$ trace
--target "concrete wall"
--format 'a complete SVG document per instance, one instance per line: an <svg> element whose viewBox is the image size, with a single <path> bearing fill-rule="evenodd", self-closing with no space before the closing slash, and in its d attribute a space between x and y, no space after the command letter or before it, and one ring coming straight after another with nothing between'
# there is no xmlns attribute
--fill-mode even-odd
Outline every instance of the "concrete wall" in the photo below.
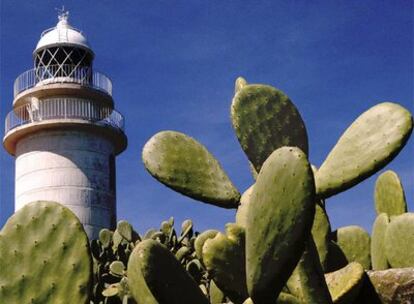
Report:
<svg viewBox="0 0 414 304"><path fill-rule="evenodd" d="M115 167L113 153L113 145L109 140L94 133L74 129L72 130L44 130L27 136L19 141L16 148L15 211L30 202L38 200L50 200L66 205L78 216L90 238L96 238L101 228L111 228L115 225L116 215Z"/></svg>

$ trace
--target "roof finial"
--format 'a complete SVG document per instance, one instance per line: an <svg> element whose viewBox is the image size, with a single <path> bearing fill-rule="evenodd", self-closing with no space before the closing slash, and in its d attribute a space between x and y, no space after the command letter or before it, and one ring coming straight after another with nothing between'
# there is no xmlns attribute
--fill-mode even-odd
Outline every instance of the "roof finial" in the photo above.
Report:
<svg viewBox="0 0 414 304"><path fill-rule="evenodd" d="M63 4L61 9L57 8L56 9L57 13L58 11L58 17L59 21L67 21L69 17L69 11L65 10L65 8Z"/></svg>

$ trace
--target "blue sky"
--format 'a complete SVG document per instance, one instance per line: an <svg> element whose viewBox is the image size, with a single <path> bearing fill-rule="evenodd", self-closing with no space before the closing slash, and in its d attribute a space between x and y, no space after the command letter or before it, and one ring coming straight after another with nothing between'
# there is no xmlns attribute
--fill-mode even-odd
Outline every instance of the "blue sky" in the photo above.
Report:
<svg viewBox="0 0 414 304"><path fill-rule="evenodd" d="M225 223L233 221L234 212L194 201L174 192L154 180L145 170L141 161L141 150L146 141L158 131L167 129L180 131L195 137L217 157L232 180L242 193L253 181L249 172L247 160L240 148L231 126L229 114L235 79L242 74L249 82L270 84L284 91L298 107L307 126L310 145L310 161L319 166L342 133L359 114L375 104L384 101L398 102L413 112L413 1L133 1L26 1L0 0L0 119L4 122L5 115L11 110L13 81L18 75L32 67L32 52L43 30L55 26L57 19L55 8L64 5L70 12L70 23L85 32L96 55L94 67L113 79L115 107L125 115L129 148L117 158L117 171L118 219L128 219L141 233L173 215L178 223L187 218L193 218L197 230L212 228L222 229ZM327 207L334 228L347 225L360 225L370 231L375 215L373 202L374 176L361 184L328 200ZM0 206L0 228L13 211L14 160L2 149L1 155ZM410 210L414 210L414 163L413 138L396 159L385 168L395 170L400 176L405 187Z"/></svg>

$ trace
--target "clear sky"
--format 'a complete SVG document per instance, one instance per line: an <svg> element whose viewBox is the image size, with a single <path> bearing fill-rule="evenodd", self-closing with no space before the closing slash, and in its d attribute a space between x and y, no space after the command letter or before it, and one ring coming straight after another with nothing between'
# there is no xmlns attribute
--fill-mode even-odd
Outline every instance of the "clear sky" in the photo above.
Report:
<svg viewBox="0 0 414 304"><path fill-rule="evenodd" d="M141 150L146 141L158 131L168 129L184 132L198 139L216 156L236 186L243 192L252 182L246 158L240 148L230 123L229 110L234 88L234 80L242 74L250 83L270 84L284 91L297 106L306 123L310 144L310 161L319 166L342 133L359 114L375 104L384 101L393 101L401 104L413 112L413 2L408 0L389 1L188 1L32 1L0 0L0 119L4 122L5 115L11 110L13 81L18 75L32 67L32 52L43 30L55 26L57 19L55 8L64 5L70 12L70 23L85 32L96 55L95 68L113 79L115 107L125 115L129 145L126 151L117 158L117 184L118 218L129 220L141 233L173 215L178 223L187 218L193 218L197 230L212 228L222 229L225 223L233 221L234 211L221 209L192 200L172 191L156 181L147 173L141 162ZM375 176L359 185L326 201L333 228L355 224L370 230L375 216L373 201ZM0 228L13 211L14 173L14 160L2 149L1 154L0 207ZM413 138L396 159L385 168L395 170L400 176L405 187L410 210L414 210L414 163Z"/></svg>

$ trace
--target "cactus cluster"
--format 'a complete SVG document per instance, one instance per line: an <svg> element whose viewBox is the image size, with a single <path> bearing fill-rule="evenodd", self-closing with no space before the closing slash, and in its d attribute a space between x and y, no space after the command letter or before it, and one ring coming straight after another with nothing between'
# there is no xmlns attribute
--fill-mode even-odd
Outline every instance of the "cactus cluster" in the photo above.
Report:
<svg viewBox="0 0 414 304"><path fill-rule="evenodd" d="M379 171L397 155L409 138L413 127L412 115L398 104L388 102L378 104L365 112L346 130L319 169L311 165L308 156L308 140L304 122L298 110L285 93L268 85L250 84L242 78L237 78L230 114L236 135L249 161L255 182L241 195L217 161L204 146L185 134L173 131L163 131L155 135L145 144L142 155L145 167L152 176L167 186L194 199L220 207L237 209L235 221L226 225L224 233L213 229L199 233L194 231L192 220L183 221L179 235L175 230L173 218L161 223L160 227L139 235L127 221L119 221L115 230L103 229L98 238L89 244L85 233L77 218L66 208L53 202L34 202L14 214L0 232L0 303L160 304L223 304L342 303L395 303L395 299L414 300L414 293L407 295L408 274L392 274L394 290L385 290L380 278L388 282L389 274L369 270L383 270L400 267L414 267L414 213L408 213L403 188L396 173L388 170L378 177L374 194L377 216L371 236L359 226L341 227L332 232L325 205L330 203L327 198L346 190Z"/></svg>
<svg viewBox="0 0 414 304"><path fill-rule="evenodd" d="M148 254L147 258L151 260L153 254L160 254L165 257L171 255L193 279L203 290L207 290L208 286L207 274L196 253L196 238L199 233L194 231L192 220L185 220L181 226L181 233L177 233L174 227L174 218L162 222L159 229L152 228L142 235L135 231L128 222L123 220L119 221L115 230L101 229L99 239L90 241L94 264L94 282L93 297L96 304L105 303L123 303L135 303L134 299L139 298L138 303L158 303L148 288L147 284L142 275L155 267L139 267L129 266L133 258L132 265L143 265L135 248L140 247L139 252ZM168 255L157 247L152 242L156 242L168 251ZM134 284L130 285L129 280L133 280Z"/></svg>
<svg viewBox="0 0 414 304"><path fill-rule="evenodd" d="M410 215L397 215L406 212L405 198L401 184L395 174L379 178L375 196L377 212L387 212L391 220L382 218L374 226L373 239L363 228L356 226L341 227L332 232L325 206L326 199L352 187L381 170L401 151L411 134L413 127L413 120L410 112L398 104L390 102L380 103L361 114L347 129L330 152L318 170L308 162L308 140L305 124L298 110L286 94L270 85L250 84L240 76L236 81L231 110L232 124L241 147L248 158L255 183L240 196L233 195L232 207L237 209L235 225L245 230L245 266L246 286L236 280L221 286L222 291L234 284L240 287L234 297L234 286L226 291L233 303L242 303L240 297L246 287L248 296L246 303L274 303L280 294L288 295L303 303L352 303L356 298L364 280L364 271L379 263L383 269L393 260L395 265L404 266L411 263L411 252L401 256L400 261L396 261L398 254L387 254L387 236L391 239L391 234L400 235L397 243L401 245L401 239L410 242L409 235L401 236L401 231L412 231L413 220ZM168 159L164 154L173 149L183 151L192 150L195 140L181 133L182 141L168 139L163 135L171 131L163 131L151 138L145 146L142 156L147 169L156 179L183 194L217 206L228 208L229 204L220 205L208 198L208 194L193 196L194 192L202 190L200 185L192 183L200 179L197 174L191 174L191 170L196 170L200 160L191 164L184 160L187 182L185 187L174 188L174 184L181 176L181 164L178 159ZM211 264L207 269L219 288L223 277L232 277L234 272L229 268L224 276L218 262L223 258L219 256L214 258L216 270ZM205 242L205 247L216 238L223 241L221 249L235 265L241 265L239 254L232 257L231 250L223 245L231 238L222 234L215 236L205 234L204 240L210 237L214 239ZM147 152L163 154L161 169L149 164L152 158ZM211 161L211 154L205 152L203 164L211 163L211 170L215 170L217 160ZM163 149L156 149L153 142L163 137ZM161 177L166 167L170 168L168 180ZM226 178L225 185L234 185ZM239 193L228 188L227 193ZM399 264L404 259L407 264Z"/></svg>
<svg viewBox="0 0 414 304"><path fill-rule="evenodd" d="M375 201L375 208L377 212L377 217L373 225L371 249L372 259L372 265L374 270L382 270L390 268L414 267L414 213L407 212L407 204L405 198L404 190L398 176L394 171L389 170L384 172L377 178L374 195Z"/></svg>

